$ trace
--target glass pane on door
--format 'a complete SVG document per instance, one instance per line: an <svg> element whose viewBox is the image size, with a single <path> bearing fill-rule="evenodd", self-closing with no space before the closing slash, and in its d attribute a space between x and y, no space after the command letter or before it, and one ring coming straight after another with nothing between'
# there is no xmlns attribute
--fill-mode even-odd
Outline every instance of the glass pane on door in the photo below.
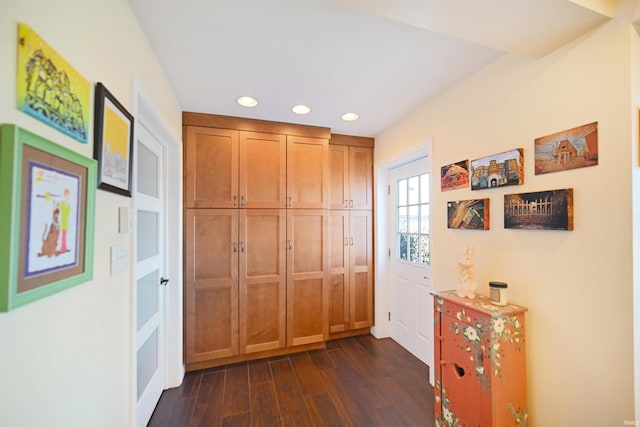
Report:
<svg viewBox="0 0 640 427"><path fill-rule="evenodd" d="M138 192L154 197L158 197L158 184L157 180L158 174L158 157L143 144L138 144L137 179L137 188Z"/></svg>
<svg viewBox="0 0 640 427"><path fill-rule="evenodd" d="M158 213L149 211L139 210L137 216L137 261L140 261L149 258L158 254Z"/></svg>
<svg viewBox="0 0 640 427"><path fill-rule="evenodd" d="M158 332L155 330L137 352L137 396L139 400L158 367L158 362L157 358L158 350Z"/></svg>
<svg viewBox="0 0 640 427"><path fill-rule="evenodd" d="M158 310L158 295L159 277L158 270L154 270L154 271L137 280L136 300L137 312L137 330L139 331Z"/></svg>

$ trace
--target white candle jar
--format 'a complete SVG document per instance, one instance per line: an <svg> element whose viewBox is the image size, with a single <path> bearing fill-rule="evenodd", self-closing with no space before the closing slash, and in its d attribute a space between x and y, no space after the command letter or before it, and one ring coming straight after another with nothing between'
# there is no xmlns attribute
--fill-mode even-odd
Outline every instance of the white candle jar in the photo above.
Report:
<svg viewBox="0 0 640 427"><path fill-rule="evenodd" d="M490 299L493 304L503 306L507 304L507 290L508 286L507 283L501 282L489 282L490 292Z"/></svg>

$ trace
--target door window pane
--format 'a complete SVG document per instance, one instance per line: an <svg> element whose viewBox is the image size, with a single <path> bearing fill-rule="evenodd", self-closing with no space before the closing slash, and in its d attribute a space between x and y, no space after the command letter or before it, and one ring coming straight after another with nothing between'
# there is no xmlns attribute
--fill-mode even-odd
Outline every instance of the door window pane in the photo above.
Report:
<svg viewBox="0 0 640 427"><path fill-rule="evenodd" d="M137 280L136 302L137 308L137 330L139 331L158 310L157 302L158 298L158 286L159 284L158 269Z"/></svg>
<svg viewBox="0 0 640 427"><path fill-rule="evenodd" d="M137 188L138 192L146 194L155 198L159 197L158 196L158 157L143 144L137 144L138 150L137 170L138 172Z"/></svg>
<svg viewBox="0 0 640 427"><path fill-rule="evenodd" d="M136 356L137 370L137 398L139 400L158 367L158 333L156 329L149 337L137 352Z"/></svg>
<svg viewBox="0 0 640 427"><path fill-rule="evenodd" d="M398 228L397 241L397 258L403 260L420 264L430 264L430 238L429 233L430 227L429 174L423 174L396 181L397 195L397 207L396 211Z"/></svg>
<svg viewBox="0 0 640 427"><path fill-rule="evenodd" d="M158 213L149 211L139 210L137 216L137 261L140 261L149 258L158 254Z"/></svg>

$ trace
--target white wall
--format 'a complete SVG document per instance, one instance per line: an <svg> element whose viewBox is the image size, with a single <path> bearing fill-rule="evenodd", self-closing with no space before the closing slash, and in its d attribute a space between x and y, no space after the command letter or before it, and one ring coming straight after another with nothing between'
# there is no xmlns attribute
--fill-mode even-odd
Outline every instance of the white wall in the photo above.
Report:
<svg viewBox="0 0 640 427"><path fill-rule="evenodd" d="M467 242L476 246L475 263L482 294L488 294L488 281L495 280L508 282L509 301L527 307L527 360L529 403L529 426L613 426L634 419L633 272L632 251L632 167L638 164L637 137L631 133L637 119L637 103L632 105L631 82L640 78L631 74L632 47L638 49L637 35L628 22L613 21L537 61L511 56L505 56L376 138L375 164L381 165L433 137L435 168L465 159L474 159L520 147L524 148L524 185L477 191L466 189L433 192L432 207L434 241L432 257L435 289L455 289L455 267ZM505 230L503 226L503 194L574 188L574 231ZM599 123L599 166L537 176L534 173L534 139L594 121ZM486 197L491 199L491 231L449 230L446 224L446 201Z"/></svg>
<svg viewBox="0 0 640 427"><path fill-rule="evenodd" d="M99 190L97 194L94 275L93 280L7 313L0 313L0 426L124 426L129 424L130 408L130 288L129 271L110 277L109 253L111 245L129 245L129 235L117 233L117 208L131 203L130 199ZM181 109L126 0L9 0L3 2L0 17L0 81L0 122L16 124L90 158L93 152L93 138L86 144L81 144L16 109L16 56L17 22L26 22L92 84L102 81L128 110L133 113L132 82L134 75L147 91L176 140L181 140Z"/></svg>

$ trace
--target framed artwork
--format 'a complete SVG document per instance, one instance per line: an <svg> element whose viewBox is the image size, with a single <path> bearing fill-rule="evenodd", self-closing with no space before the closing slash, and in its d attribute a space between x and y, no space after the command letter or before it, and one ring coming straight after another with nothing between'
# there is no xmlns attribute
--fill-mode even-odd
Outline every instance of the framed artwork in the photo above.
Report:
<svg viewBox="0 0 640 427"><path fill-rule="evenodd" d="M93 250L96 172L96 161L13 125L5 124L0 127L0 311L7 311L92 279L93 275Z"/></svg>
<svg viewBox="0 0 640 427"><path fill-rule="evenodd" d="M102 83L97 83L95 93L94 145L94 157L98 162L98 188L126 196L131 197L132 179L133 139L133 117L107 89Z"/></svg>
<svg viewBox="0 0 640 427"><path fill-rule="evenodd" d="M593 122L588 124L546 136L535 139L535 174L537 175L574 169L598 165L598 122Z"/></svg>
<svg viewBox="0 0 640 427"><path fill-rule="evenodd" d="M573 230L573 188L515 194L504 195L504 227L508 229L553 230Z"/></svg>
<svg viewBox="0 0 640 427"><path fill-rule="evenodd" d="M43 39L31 28L27 24L18 23L17 108L22 111L83 143L88 143L91 84L70 65Z"/></svg>
<svg viewBox="0 0 640 427"><path fill-rule="evenodd" d="M444 191L459 188L465 188L469 186L469 160L464 160L459 162L447 165L441 167L441 191Z"/></svg>
<svg viewBox="0 0 640 427"><path fill-rule="evenodd" d="M451 201L447 203L447 227L454 229L463 229L486 230L490 230L490 220L489 215L490 209L490 198L479 199L456 201Z"/></svg>
<svg viewBox="0 0 640 427"><path fill-rule="evenodd" d="M471 161L471 190L477 190L512 185L522 185L524 181L523 164L523 149L519 148L513 150L482 158Z"/></svg>

